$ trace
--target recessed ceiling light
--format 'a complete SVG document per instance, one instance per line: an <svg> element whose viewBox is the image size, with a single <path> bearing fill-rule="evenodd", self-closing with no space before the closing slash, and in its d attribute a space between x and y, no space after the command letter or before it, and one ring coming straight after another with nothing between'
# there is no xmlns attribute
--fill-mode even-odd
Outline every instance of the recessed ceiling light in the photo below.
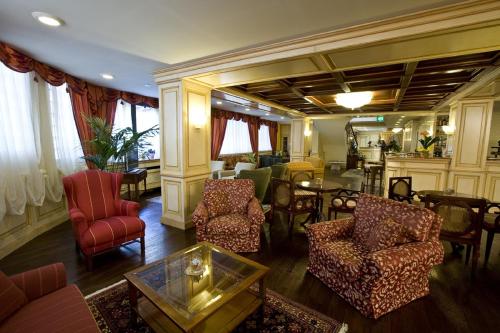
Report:
<svg viewBox="0 0 500 333"><path fill-rule="evenodd" d="M268 112L266 112L265 115L268 116L271 114Z"/></svg>
<svg viewBox="0 0 500 333"><path fill-rule="evenodd" d="M448 70L444 72L448 74L463 72L462 71L464 70L462 69L456 69L452 70Z"/></svg>
<svg viewBox="0 0 500 333"><path fill-rule="evenodd" d="M221 105L223 103L220 101L216 101L217 106L218 105Z"/></svg>
<svg viewBox="0 0 500 333"><path fill-rule="evenodd" d="M45 25L56 27L60 26L65 23L64 22L63 20L53 15L47 13L41 12L32 12L32 15L36 20Z"/></svg>
<svg viewBox="0 0 500 333"><path fill-rule="evenodd" d="M144 86L148 88L152 86L151 84L144 84Z"/></svg>
<svg viewBox="0 0 500 333"><path fill-rule="evenodd" d="M101 77L107 80L111 80L115 78L114 77L112 74L106 73L101 73L101 75L100 73Z"/></svg>
<svg viewBox="0 0 500 333"><path fill-rule="evenodd" d="M281 116L280 119L282 119L282 120L286 118L283 116Z"/></svg>
<svg viewBox="0 0 500 333"><path fill-rule="evenodd" d="M404 116L401 116L401 118L405 118L407 116L402 115Z"/></svg>
<svg viewBox="0 0 500 333"><path fill-rule="evenodd" d="M250 111L250 108L245 108L246 111Z"/></svg>

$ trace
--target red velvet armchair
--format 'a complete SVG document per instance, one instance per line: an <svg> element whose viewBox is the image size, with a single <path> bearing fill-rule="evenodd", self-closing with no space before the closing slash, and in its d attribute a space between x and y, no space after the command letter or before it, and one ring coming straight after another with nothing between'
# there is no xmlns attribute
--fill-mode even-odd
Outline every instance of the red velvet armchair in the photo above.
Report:
<svg viewBox="0 0 500 333"><path fill-rule="evenodd" d="M139 203L128 201L120 199L120 191L123 175L116 173L110 173L97 170L86 170L63 178L64 187L68 202L69 215L72 223L77 249L81 250L85 257L88 270L92 270L92 260L94 256L111 249L140 239L141 249L141 254L144 258L145 246L144 238L145 232L145 223L138 217Z"/></svg>
<svg viewBox="0 0 500 333"><path fill-rule="evenodd" d="M260 245L260 237L261 227L265 219L261 206L258 200L255 196L255 187L253 181L249 179L219 180L213 180L207 179L205 185L205 189L203 195L203 200L199 203L192 216L193 222L196 228L196 236L198 242L207 241L232 251L237 252L258 252Z"/></svg>
<svg viewBox="0 0 500 333"><path fill-rule="evenodd" d="M361 194L356 207L353 217L310 225L307 230L309 242L309 261L308 270L366 316L377 318L429 293L429 272L433 266L442 263L444 254L443 247L439 240L439 236L442 218L430 210L380 197L365 194Z"/></svg>

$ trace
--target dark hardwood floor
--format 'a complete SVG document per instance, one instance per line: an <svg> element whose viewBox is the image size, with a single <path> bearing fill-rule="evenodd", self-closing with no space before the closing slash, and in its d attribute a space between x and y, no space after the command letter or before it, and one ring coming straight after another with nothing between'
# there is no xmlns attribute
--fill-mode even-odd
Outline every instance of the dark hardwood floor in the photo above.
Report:
<svg viewBox="0 0 500 333"><path fill-rule="evenodd" d="M303 230L297 223L292 241L288 239L283 219L277 217L270 231L269 225L265 224L261 251L246 256L272 268L267 280L267 287L298 302L334 318L349 325L349 332L499 332L500 325L500 235L496 238L487 269L479 268L475 282L470 281L470 267L464 266L464 255L453 255L449 244L445 244L446 254L444 263L432 271L431 278L431 294L382 317L377 320L367 319L317 279L306 271L308 256L308 244ZM93 272L86 272L83 258L75 251L70 222L61 225L43 234L0 261L0 269L9 275L50 263L59 261L65 263L69 282L77 284L85 295L123 279L123 273L142 265L138 243L96 257ZM195 234L193 229L184 231L165 226L160 223L161 207L159 197L151 197L142 201L141 217L147 223L146 240L146 263L160 259L195 242Z"/></svg>

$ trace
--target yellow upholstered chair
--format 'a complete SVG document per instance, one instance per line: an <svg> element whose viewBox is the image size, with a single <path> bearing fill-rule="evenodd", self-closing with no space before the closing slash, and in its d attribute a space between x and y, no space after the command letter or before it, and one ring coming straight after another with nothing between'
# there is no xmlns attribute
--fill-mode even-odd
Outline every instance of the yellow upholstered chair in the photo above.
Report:
<svg viewBox="0 0 500 333"><path fill-rule="evenodd" d="M305 172L312 172L313 176L314 179L316 176L314 172L314 167L311 162L301 161L295 161L287 163L287 166L286 179L292 181L294 176L298 173Z"/></svg>
<svg viewBox="0 0 500 333"><path fill-rule="evenodd" d="M321 158L317 157L307 157L306 156L305 161L309 162L313 165L314 169L315 178L324 178L325 163Z"/></svg>

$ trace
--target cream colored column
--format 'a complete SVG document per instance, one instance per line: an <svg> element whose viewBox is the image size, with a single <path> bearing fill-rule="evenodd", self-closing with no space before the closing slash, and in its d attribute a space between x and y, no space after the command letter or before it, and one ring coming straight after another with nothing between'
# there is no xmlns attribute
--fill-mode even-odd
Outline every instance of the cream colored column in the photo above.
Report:
<svg viewBox="0 0 500 333"><path fill-rule="evenodd" d="M450 171L448 179L448 188L452 188L458 193L472 194L480 196L484 195L485 184L486 180L486 163L491 119L493 107L493 98L486 99L465 99L457 102L456 107L452 105L452 111L456 112L455 117L454 151L450 167Z"/></svg>
<svg viewBox="0 0 500 333"><path fill-rule="evenodd" d="M290 146L290 161L303 161L308 154L310 147L310 140L312 132L310 126L310 120L306 118L301 119L295 119L291 121Z"/></svg>
<svg viewBox="0 0 500 333"><path fill-rule="evenodd" d="M202 196L204 182L210 172L210 96L210 88L185 80L161 84L159 88L160 92L160 124L161 146L161 170L162 212L161 223L181 229L186 229L192 227L191 215Z"/></svg>

